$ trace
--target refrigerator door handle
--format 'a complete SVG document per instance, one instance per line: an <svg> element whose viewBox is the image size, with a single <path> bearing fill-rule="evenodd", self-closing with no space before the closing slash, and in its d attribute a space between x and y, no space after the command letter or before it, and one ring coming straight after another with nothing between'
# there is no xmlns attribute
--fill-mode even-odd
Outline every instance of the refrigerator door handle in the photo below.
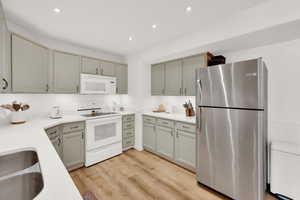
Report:
<svg viewBox="0 0 300 200"><path fill-rule="evenodd" d="M200 132L201 130L201 125L202 127L200 116L201 112L201 108L199 108L201 107L197 108L197 112L196 121L197 125L196 126Z"/></svg>
<svg viewBox="0 0 300 200"><path fill-rule="evenodd" d="M199 98L200 100L199 102L201 105L202 101L202 83L200 79L198 79L197 82L199 90Z"/></svg>

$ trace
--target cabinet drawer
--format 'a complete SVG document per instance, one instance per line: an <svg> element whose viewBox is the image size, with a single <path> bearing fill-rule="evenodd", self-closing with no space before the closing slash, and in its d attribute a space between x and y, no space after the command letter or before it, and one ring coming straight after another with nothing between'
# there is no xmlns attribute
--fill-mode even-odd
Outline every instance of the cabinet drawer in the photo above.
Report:
<svg viewBox="0 0 300 200"><path fill-rule="evenodd" d="M174 121L163 119L158 119L157 122L158 127L159 126L163 126L171 128L175 127L174 126Z"/></svg>
<svg viewBox="0 0 300 200"><path fill-rule="evenodd" d="M177 122L175 126L176 128L176 129L189 132L194 133L196 132L196 126L191 124L181 123L182 122Z"/></svg>
<svg viewBox="0 0 300 200"><path fill-rule="evenodd" d="M49 138L54 138L59 135L59 128L57 127L52 127L54 128L50 128L46 130L46 132Z"/></svg>
<svg viewBox="0 0 300 200"><path fill-rule="evenodd" d="M134 122L124 122L123 125L123 129L130 129L134 128Z"/></svg>
<svg viewBox="0 0 300 200"><path fill-rule="evenodd" d="M123 122L128 122L136 120L135 119L135 118L134 114L130 115L127 115L123 116Z"/></svg>
<svg viewBox="0 0 300 200"><path fill-rule="evenodd" d="M77 131L84 130L85 126L85 123L83 122L75 122L77 123L72 123L63 125L63 131L64 133L68 132L72 132Z"/></svg>
<svg viewBox="0 0 300 200"><path fill-rule="evenodd" d="M134 133L134 129L133 128L131 129L123 130L123 138L133 137L135 134Z"/></svg>
<svg viewBox="0 0 300 200"><path fill-rule="evenodd" d="M143 121L147 123L155 124L156 120L154 117L144 116L143 117Z"/></svg>
<svg viewBox="0 0 300 200"><path fill-rule="evenodd" d="M128 138L124 138L123 141L123 148L127 148L133 146L134 144L134 137L130 137Z"/></svg>

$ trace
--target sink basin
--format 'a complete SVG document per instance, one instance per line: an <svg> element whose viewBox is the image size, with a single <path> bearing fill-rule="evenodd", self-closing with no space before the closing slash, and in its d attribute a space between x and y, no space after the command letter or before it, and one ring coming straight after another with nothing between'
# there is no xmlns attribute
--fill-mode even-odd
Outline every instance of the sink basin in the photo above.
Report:
<svg viewBox="0 0 300 200"><path fill-rule="evenodd" d="M12 200L31 200L35 198L41 191L43 187L43 183L42 174L37 172L33 172L15 176L4 180L0 181L0 199L7 200L11 199Z"/></svg>
<svg viewBox="0 0 300 200"><path fill-rule="evenodd" d="M41 191L44 185L41 171L38 156L36 151L26 150L0 156L0 200L4 199L19 200L31 200L35 198Z"/></svg>
<svg viewBox="0 0 300 200"><path fill-rule="evenodd" d="M0 157L0 178L16 172L30 167L34 165L38 162L38 157L36 152L34 151L22 151L18 152L1 156Z"/></svg>

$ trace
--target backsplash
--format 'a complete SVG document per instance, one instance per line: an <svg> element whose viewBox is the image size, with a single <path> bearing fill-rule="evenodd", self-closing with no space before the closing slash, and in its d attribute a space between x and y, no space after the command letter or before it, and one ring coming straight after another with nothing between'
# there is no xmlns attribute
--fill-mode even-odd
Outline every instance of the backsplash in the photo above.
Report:
<svg viewBox="0 0 300 200"><path fill-rule="evenodd" d="M30 104L31 108L28 112L29 117L43 116L47 116L53 106L60 106L61 110L65 113L75 112L79 107L88 106L94 104L108 110L112 109L115 104L116 103L122 106L125 106L125 109L132 109L128 107L130 99L128 95L87 95L65 94L0 94L0 104L6 104L10 103L15 100L19 102ZM6 123L9 119L8 112L0 109L0 124Z"/></svg>
<svg viewBox="0 0 300 200"><path fill-rule="evenodd" d="M143 111L151 111L157 109L157 108L159 105L160 104L165 104L167 113L168 112L182 114L186 113L185 112L183 105L186 101L190 100L194 107L195 109L195 97L193 96L187 97L189 96L151 96L146 99L146 102L144 102Z"/></svg>

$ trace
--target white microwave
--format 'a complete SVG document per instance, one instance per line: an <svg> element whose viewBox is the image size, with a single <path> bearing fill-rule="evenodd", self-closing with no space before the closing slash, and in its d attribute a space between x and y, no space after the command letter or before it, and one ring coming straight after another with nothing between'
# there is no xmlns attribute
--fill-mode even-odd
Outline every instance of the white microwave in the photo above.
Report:
<svg viewBox="0 0 300 200"><path fill-rule="evenodd" d="M116 78L114 77L105 76L86 74L80 74L80 94L116 94Z"/></svg>

